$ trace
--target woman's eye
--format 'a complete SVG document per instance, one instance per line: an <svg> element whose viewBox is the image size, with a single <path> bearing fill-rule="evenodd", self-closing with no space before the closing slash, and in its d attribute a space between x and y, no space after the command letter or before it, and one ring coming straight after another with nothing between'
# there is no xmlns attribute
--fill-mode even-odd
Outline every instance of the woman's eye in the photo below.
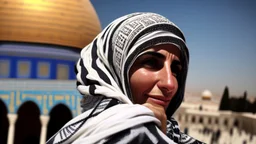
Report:
<svg viewBox="0 0 256 144"><path fill-rule="evenodd" d="M175 64L175 63L171 65L171 70L173 75L176 77L179 75L180 75L180 74L182 70L182 69L181 65L177 64Z"/></svg>
<svg viewBox="0 0 256 144"><path fill-rule="evenodd" d="M143 67L151 69L159 69L157 68L161 67L161 65L157 59L153 58L150 58L146 59L143 61L142 62Z"/></svg>

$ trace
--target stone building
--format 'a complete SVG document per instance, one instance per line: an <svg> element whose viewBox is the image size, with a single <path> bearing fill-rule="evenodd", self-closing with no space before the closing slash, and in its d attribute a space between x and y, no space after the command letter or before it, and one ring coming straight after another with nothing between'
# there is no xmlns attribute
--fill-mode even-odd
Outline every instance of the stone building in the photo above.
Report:
<svg viewBox="0 0 256 144"><path fill-rule="evenodd" d="M179 122L180 127L182 131L200 140L210 144L256 144L256 114L248 113L237 113L229 111L218 111L219 105L219 99L213 99L211 92L207 90L202 93L201 99L199 96L192 99L185 95L185 100L181 105L181 106L175 114L175 117Z"/></svg>
<svg viewBox="0 0 256 144"><path fill-rule="evenodd" d="M25 143L38 143L42 144L69 120L80 113L80 107L79 105L81 96L76 90L74 67L79 57L80 50L90 42L100 32L101 28L99 20L95 11L90 1L86 0L73 1L53 0L2 0L0 3L0 143L16 144Z"/></svg>

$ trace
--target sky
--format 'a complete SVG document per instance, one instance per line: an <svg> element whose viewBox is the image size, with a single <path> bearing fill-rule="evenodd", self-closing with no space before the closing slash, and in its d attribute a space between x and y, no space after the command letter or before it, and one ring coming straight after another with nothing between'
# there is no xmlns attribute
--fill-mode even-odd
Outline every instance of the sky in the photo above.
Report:
<svg viewBox="0 0 256 144"><path fill-rule="evenodd" d="M190 52L190 60L186 86L186 92L196 95L201 95L202 91L206 90L210 90L214 96L222 96L225 86L228 86L230 95L235 96L242 96L245 91L247 91L247 95L250 96L256 97L256 55L256 24L256 0L91 0L92 5L94 6L95 10L98 15L102 28L106 27L111 22L115 19L124 15L135 12L154 12L163 15L178 26L183 32L186 38L187 45Z"/></svg>

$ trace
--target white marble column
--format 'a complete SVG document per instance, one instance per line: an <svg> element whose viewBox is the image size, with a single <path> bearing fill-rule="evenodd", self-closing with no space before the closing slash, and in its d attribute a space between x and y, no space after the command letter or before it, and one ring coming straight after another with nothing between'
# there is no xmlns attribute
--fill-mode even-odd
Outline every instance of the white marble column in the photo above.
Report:
<svg viewBox="0 0 256 144"><path fill-rule="evenodd" d="M13 144L14 142L15 127L15 124L18 116L16 115L18 114L9 114L7 115L9 122L9 126L8 135L8 139L7 144Z"/></svg>
<svg viewBox="0 0 256 144"><path fill-rule="evenodd" d="M48 123L49 119L49 116L45 115L41 115L40 117L41 125L41 131L40 140L40 144L45 144L46 142L47 128Z"/></svg>

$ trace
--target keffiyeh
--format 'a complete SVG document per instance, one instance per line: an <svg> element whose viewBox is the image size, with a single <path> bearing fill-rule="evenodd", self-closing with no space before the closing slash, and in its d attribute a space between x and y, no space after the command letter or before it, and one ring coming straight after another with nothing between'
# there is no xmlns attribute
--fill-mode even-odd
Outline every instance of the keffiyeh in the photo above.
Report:
<svg viewBox="0 0 256 144"><path fill-rule="evenodd" d="M81 57L78 61L76 66L77 80L77 89L83 96L81 103L84 112L70 121L46 143L48 144L57 143L72 143L76 144L81 143L148 143L200 143L200 142L180 132L177 122L171 117L181 103L183 98L188 65L189 54L185 43L185 39L182 33L178 27L163 16L153 13L133 13L117 19L110 24L87 46L81 52ZM146 49L160 44L173 44L178 46L181 52L181 59L183 71L177 79L179 87L177 92L167 109L166 114L168 118L167 127L167 134L162 133L157 127L161 125L159 120L155 118L152 111L141 105L133 104L129 82L129 70L136 58Z"/></svg>

